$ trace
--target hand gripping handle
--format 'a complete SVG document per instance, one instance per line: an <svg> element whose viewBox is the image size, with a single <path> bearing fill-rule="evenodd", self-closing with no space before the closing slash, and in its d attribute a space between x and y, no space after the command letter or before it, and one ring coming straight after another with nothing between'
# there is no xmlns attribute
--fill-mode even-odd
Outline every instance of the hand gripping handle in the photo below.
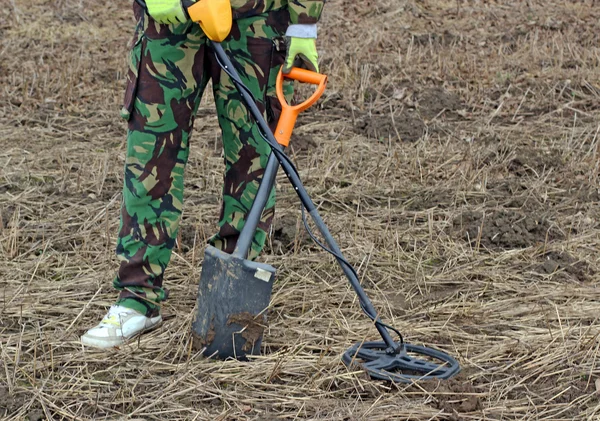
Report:
<svg viewBox="0 0 600 421"><path fill-rule="evenodd" d="M294 127L299 113L305 110L314 104L322 95L325 89L327 82L327 76L322 74L299 68L292 68L289 74L284 74L280 70L276 82L276 88L277 96L281 104L282 110L274 135L278 143L284 147L288 147L291 136ZM302 103L294 106L289 105L286 100L283 91L283 82L285 78L315 85L318 85L312 96Z"/></svg>
<svg viewBox="0 0 600 421"><path fill-rule="evenodd" d="M217 42L221 42L226 39L230 32L232 27L232 12L230 0L180 0L182 7L189 18L193 21L198 23L208 38L212 41ZM135 0L147 13L148 11L145 0Z"/></svg>

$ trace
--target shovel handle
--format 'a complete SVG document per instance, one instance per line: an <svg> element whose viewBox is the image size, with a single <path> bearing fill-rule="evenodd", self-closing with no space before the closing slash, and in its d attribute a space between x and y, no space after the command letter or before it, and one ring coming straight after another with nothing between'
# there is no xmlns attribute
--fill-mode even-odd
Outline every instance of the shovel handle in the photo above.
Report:
<svg viewBox="0 0 600 421"><path fill-rule="evenodd" d="M276 130L274 134L277 141L282 146L287 147L299 113L305 110L314 104L322 95L325 89L327 82L327 76L311 71L299 68L292 68L289 74L284 74L280 69L276 82L276 90L278 99L281 103L282 111ZM283 91L283 81L286 79L296 80L302 83L307 83L317 85L315 92L305 101L297 105L293 106L289 105L286 100Z"/></svg>

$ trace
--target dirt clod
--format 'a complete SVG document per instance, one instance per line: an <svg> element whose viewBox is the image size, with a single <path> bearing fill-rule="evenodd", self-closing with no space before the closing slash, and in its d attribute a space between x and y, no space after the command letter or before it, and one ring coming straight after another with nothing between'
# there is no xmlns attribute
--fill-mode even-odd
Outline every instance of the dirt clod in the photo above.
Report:
<svg viewBox="0 0 600 421"><path fill-rule="evenodd" d="M478 411L483 407L476 387L462 373L454 378L445 380L420 382L419 386L430 392L435 399L437 407L451 415L452 419L457 420L463 419L461 415L469 413L472 416L474 412Z"/></svg>
<svg viewBox="0 0 600 421"><path fill-rule="evenodd" d="M423 121L413 109L392 115L390 114L375 114L361 118L363 119L358 120L354 127L354 131L369 138L386 141L390 138L396 140L414 142L420 139L425 133L426 127Z"/></svg>
<svg viewBox="0 0 600 421"><path fill-rule="evenodd" d="M308 154L316 148L317 143L313 137L309 135L303 134L293 134L290 143L290 147L295 155L303 156Z"/></svg>
<svg viewBox="0 0 600 421"><path fill-rule="evenodd" d="M21 406L25 403L23 395L19 395L11 394L8 387L0 386L0 416L5 417L9 415L14 413L21 408Z"/></svg>
<svg viewBox="0 0 600 421"><path fill-rule="evenodd" d="M282 254L299 249L300 247L312 244L312 242L301 221L296 216L288 215L282 215L284 216L274 218L273 231L271 239L271 245L272 251L278 254Z"/></svg>
<svg viewBox="0 0 600 421"><path fill-rule="evenodd" d="M236 324L243 328L242 336L246 341L242 348L243 351L250 351L254 347L255 343L261 339L266 325L266 316L260 315L255 316L248 312L243 312L229 316L227 321L227 325Z"/></svg>
<svg viewBox="0 0 600 421"><path fill-rule="evenodd" d="M540 150L521 148L515 152L515 157L509 161L508 166L509 171L519 176L534 175L538 176L543 173L561 165L562 159L559 151L555 150Z"/></svg>
<svg viewBox="0 0 600 421"><path fill-rule="evenodd" d="M451 113L463 109L464 105L459 96L440 87L426 89L421 93L417 97L419 111L425 118L430 119L436 117L442 112Z"/></svg>
<svg viewBox="0 0 600 421"><path fill-rule="evenodd" d="M192 345L195 350L200 350L209 345L214 341L215 335L216 333L214 327L212 323L205 337L202 337L192 330L192 341L193 341Z"/></svg>
<svg viewBox="0 0 600 421"><path fill-rule="evenodd" d="M548 220L533 214L526 214L522 212L509 210L493 211L489 214L481 212L466 212L454 219L453 224L455 230L461 233L462 237L473 245L479 245L491 249L509 249L522 248L544 243L562 237L560 233L553 229Z"/></svg>
<svg viewBox="0 0 600 421"><path fill-rule="evenodd" d="M581 281L587 281L595 272L585 261L579 261L569 253L564 251L553 251L547 253L542 256L542 262L538 267L539 272L547 274L553 274L558 271L562 271L574 279Z"/></svg>

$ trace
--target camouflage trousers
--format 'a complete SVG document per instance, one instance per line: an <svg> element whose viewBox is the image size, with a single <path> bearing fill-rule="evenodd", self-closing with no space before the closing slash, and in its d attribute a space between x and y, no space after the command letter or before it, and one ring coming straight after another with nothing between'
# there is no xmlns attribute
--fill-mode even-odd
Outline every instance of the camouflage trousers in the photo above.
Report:
<svg viewBox="0 0 600 421"><path fill-rule="evenodd" d="M128 120L128 131L122 208L117 250L120 266L113 284L120 292L118 303L150 316L159 313L159 303L167 298L168 290L163 287L163 276L175 244L183 205L184 170L188 159L190 138L195 115L207 83L211 79L218 118L222 134L225 166L223 196L218 233L209 240L211 244L228 253L232 252L263 175L270 149L260 136L255 123L243 103L240 95L227 74L218 66L209 42L197 24L189 23L170 25L157 24L135 4L134 9L138 22L130 50L130 66L122 116ZM283 9L234 21L231 35L221 44L235 64L240 77L256 98L257 104L273 131L281 111L275 92L276 75L284 61L285 53L284 35L289 23L289 11ZM250 259L257 257L264 246L274 214L275 196L273 189L253 240ZM292 96L292 84L286 84L286 96Z"/></svg>

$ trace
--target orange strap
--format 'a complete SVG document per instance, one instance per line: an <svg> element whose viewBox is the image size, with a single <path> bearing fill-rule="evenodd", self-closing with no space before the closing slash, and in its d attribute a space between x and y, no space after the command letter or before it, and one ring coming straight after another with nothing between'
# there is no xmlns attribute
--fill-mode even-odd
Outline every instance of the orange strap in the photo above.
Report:
<svg viewBox="0 0 600 421"><path fill-rule="evenodd" d="M325 89L327 82L327 76L322 74L299 68L293 68L289 74L284 74L280 70L276 82L276 89L277 95L282 107L282 112L276 129L274 135L278 143L284 147L288 147L291 136L294 127L299 113L305 110L314 104L322 95ZM284 78L295 80L304 83L318 85L313 95L304 102L294 106L290 106L286 100L283 91L283 84Z"/></svg>

